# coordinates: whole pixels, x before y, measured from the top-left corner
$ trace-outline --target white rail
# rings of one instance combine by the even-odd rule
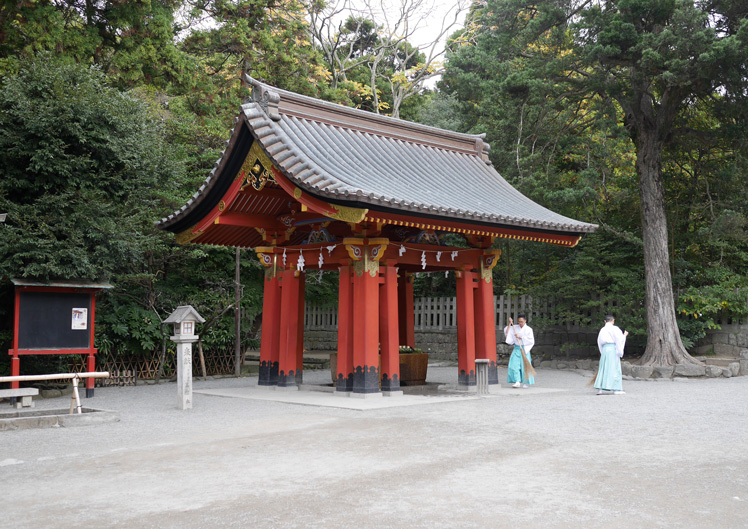
[[[78,414],[82,414],[82,407],[80,401],[78,390],[78,383],[81,378],[107,378],[110,376],[109,372],[86,372],[82,373],[64,373],[41,375],[30,375],[6,376],[0,377],[0,383],[4,382],[27,381],[53,380],[66,379],[72,379],[73,383],[73,395],[71,399],[70,412],[71,415],[76,408]]]

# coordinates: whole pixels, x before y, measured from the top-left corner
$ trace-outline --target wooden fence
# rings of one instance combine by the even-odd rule
[[[106,386],[126,386],[135,385],[137,380],[153,380],[156,376],[159,363],[160,351],[147,356],[122,354],[109,356],[103,355],[97,355],[97,369],[110,372],[110,378],[97,381],[97,385]],[[204,356],[207,376],[233,374],[235,370],[235,354],[233,347],[220,350],[204,350]],[[162,377],[168,379],[176,375],[176,360],[174,352],[167,354]],[[86,370],[86,355],[71,355],[69,370],[73,372],[82,372]],[[197,347],[194,345],[192,364],[194,378],[202,376],[201,367]]]
[[[579,321],[561,318],[553,309],[553,303],[547,300],[535,300],[529,295],[503,295],[494,297],[495,326],[503,329],[509,317],[516,318],[516,314],[526,314],[530,321],[536,318],[543,318],[555,325],[569,327],[584,325],[582,319],[586,318],[598,320],[606,311],[615,310],[615,303],[603,303],[601,296],[591,300],[590,306],[596,308],[579,310]],[[457,305],[455,297],[423,297],[414,299],[414,327],[416,331],[443,330],[455,329],[457,325],[456,313]],[[306,307],[305,318],[305,330],[337,330],[338,316],[336,306],[321,307],[309,302]]]

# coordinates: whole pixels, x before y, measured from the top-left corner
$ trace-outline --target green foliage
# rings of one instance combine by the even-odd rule
[[[29,60],[43,52],[49,52],[59,57],[66,57],[82,64],[96,64],[121,86],[132,86],[144,82],[163,86],[175,78],[184,65],[174,43],[174,11],[181,2],[169,0],[158,0],[131,2],[113,1],[50,0],[35,2],[3,2],[0,8],[0,74],[17,73],[23,60]]]
[[[509,182],[544,206],[571,217],[598,223],[601,229],[572,250],[547,248],[537,244],[498,242],[504,253],[493,274],[498,291],[553,293],[560,300],[563,316],[574,321],[588,321],[599,307],[598,296],[616,301],[630,331],[645,334],[644,278],[637,155],[645,140],[641,101],[653,100],[652,116],[669,127],[658,132],[663,156],[661,175],[668,215],[668,245],[674,289],[680,298],[681,332],[686,343],[694,343],[710,324],[692,316],[696,313],[739,317],[745,309],[746,265],[746,188],[741,177],[746,167],[746,76],[748,49],[745,6],[722,2],[706,4],[675,0],[656,1],[630,0],[583,4],[570,11],[565,1],[490,0],[474,6],[468,26],[476,29],[470,38],[455,39],[440,89],[457,97],[464,131],[487,133],[493,163]]]
[[[178,174],[179,164],[173,163],[168,146],[162,143],[160,127],[139,101],[110,87],[99,69],[64,63],[43,57],[22,67],[18,76],[3,78],[0,96],[0,148],[4,153],[4,163],[0,169],[0,210],[9,213],[0,247],[3,257],[0,273],[4,277],[109,279],[125,263],[138,263],[144,248],[153,242],[154,233],[143,233],[150,214],[160,203],[150,190],[165,186]]]

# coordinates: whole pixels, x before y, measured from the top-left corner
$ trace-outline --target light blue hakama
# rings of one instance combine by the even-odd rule
[[[622,376],[620,360],[616,350],[616,345],[612,343],[605,343],[602,348],[599,369],[594,385],[596,389],[608,391],[622,391]]]
[[[510,358],[508,366],[507,382],[513,384],[517,382],[521,382],[532,385],[534,384],[534,378],[531,374],[527,380],[524,365],[521,356],[521,350],[519,346],[515,345]],[[527,351],[526,356],[530,363],[532,363],[531,354]]]

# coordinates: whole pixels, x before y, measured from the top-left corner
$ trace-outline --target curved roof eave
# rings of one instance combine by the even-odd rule
[[[248,78],[254,86],[253,100],[241,106],[247,123],[268,156],[287,177],[306,192],[337,204],[366,206],[490,225],[501,225],[568,233],[588,233],[596,230],[597,225],[576,221],[553,212],[527,198],[506,182],[487,160],[488,145],[483,142],[482,136],[454,133],[317,100],[277,89]]]
[[[237,118],[226,147],[202,186],[181,209],[155,223],[157,227],[176,233],[189,228],[216,205],[240,168],[253,141],[257,140],[272,162],[298,187],[312,195],[335,204],[488,226],[524,228],[534,231],[580,235],[596,231],[597,225],[574,220],[555,213],[527,198],[509,184],[492,166],[488,158],[489,145],[483,141],[484,135],[461,134],[338,105],[278,89],[247,77],[253,88],[252,99],[242,105],[242,115]],[[220,178],[224,172],[230,173],[230,178]]]

